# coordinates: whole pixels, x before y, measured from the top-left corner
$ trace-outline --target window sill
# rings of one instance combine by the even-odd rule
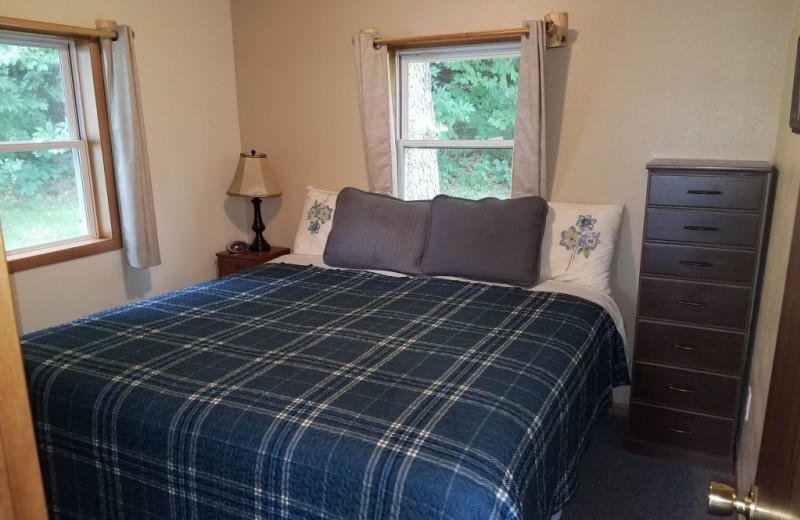
[[[122,247],[121,240],[117,238],[97,238],[95,239],[88,239],[63,245],[15,254],[7,254],[8,269],[10,273],[23,270],[52,264],[114,250]]]

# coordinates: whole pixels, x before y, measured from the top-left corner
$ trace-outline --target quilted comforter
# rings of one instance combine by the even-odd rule
[[[422,277],[393,278],[372,273],[270,263],[221,280],[215,280],[25,336],[22,342],[51,518],[368,519],[544,519],[560,509],[575,491],[577,463],[595,419],[609,406],[612,386],[628,378],[621,339],[605,309],[574,296]]]

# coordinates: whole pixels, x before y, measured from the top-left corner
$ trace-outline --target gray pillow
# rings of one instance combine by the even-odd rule
[[[422,272],[431,275],[449,275],[484,281],[507,283],[523,287],[530,287],[538,281],[540,250],[548,209],[547,203],[542,197],[526,197],[504,200],[487,198],[475,201],[440,195],[433,199],[428,244],[422,263]]]
[[[339,267],[387,270],[410,274],[421,274],[420,266],[427,240],[431,201],[404,201],[385,195],[366,192],[352,188],[345,188],[339,193],[331,229],[323,257],[326,264]]]

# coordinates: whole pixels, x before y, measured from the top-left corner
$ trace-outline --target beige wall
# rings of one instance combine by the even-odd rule
[[[800,135],[791,132],[788,123],[794,74],[796,48],[800,31],[800,1],[797,1],[793,19],[794,25],[791,36],[787,37],[787,61],[783,83],[783,92],[774,162],[779,172],[768,254],[750,377],[752,392],[750,419],[744,426],[741,439],[737,472],[739,487],[743,491],[748,490],[754,481],[764,421],[779,321],[782,305],[789,254],[800,185]]]
[[[772,160],[795,0],[716,0],[692,1],[562,0],[558,1],[410,0],[391,2],[368,0],[295,0],[231,0],[242,147],[266,151],[284,192],[279,209],[274,202],[267,235],[274,244],[291,245],[307,184],[334,190],[346,186],[366,187],[350,35],[365,27],[379,27],[384,35],[399,36],[517,27],[523,19],[540,18],[549,11],[569,11],[569,47],[547,51],[548,165],[552,200],[597,203],[621,203],[627,207],[613,284],[614,292],[626,318],[630,334],[633,328],[646,181],[645,164],[653,158],[710,158]],[[615,401],[626,401],[625,393],[617,393]]]
[[[121,252],[117,251],[16,273],[12,278],[22,332],[28,332],[111,307],[215,277],[215,252],[221,250],[228,241],[246,236],[246,200],[226,197],[225,191],[234,171],[240,148],[229,2],[221,0],[87,0],[68,2],[58,0],[0,0],[0,15],[92,27],[95,19],[106,18],[130,25],[136,33],[135,41],[163,265],[147,270],[134,270],[125,266]]]

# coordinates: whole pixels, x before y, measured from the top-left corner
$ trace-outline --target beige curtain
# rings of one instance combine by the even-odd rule
[[[388,51],[384,45],[377,49],[373,47],[373,40],[380,36],[373,33],[360,33],[355,36],[355,52],[357,89],[360,113],[362,136],[369,187],[370,191],[392,195],[397,195],[395,156],[396,152],[394,123],[391,96]]]
[[[514,148],[512,164],[512,198],[534,195],[547,197],[545,112],[544,73],[545,51],[545,25],[543,21],[527,21],[523,24],[530,29],[530,34],[521,38],[520,64]]]
[[[119,34],[115,42],[107,38],[102,38],[103,63],[107,95],[113,159],[119,205],[123,245],[128,263],[134,268],[146,268],[161,264],[158,241],[147,148],[131,27],[122,25],[111,28]]]

